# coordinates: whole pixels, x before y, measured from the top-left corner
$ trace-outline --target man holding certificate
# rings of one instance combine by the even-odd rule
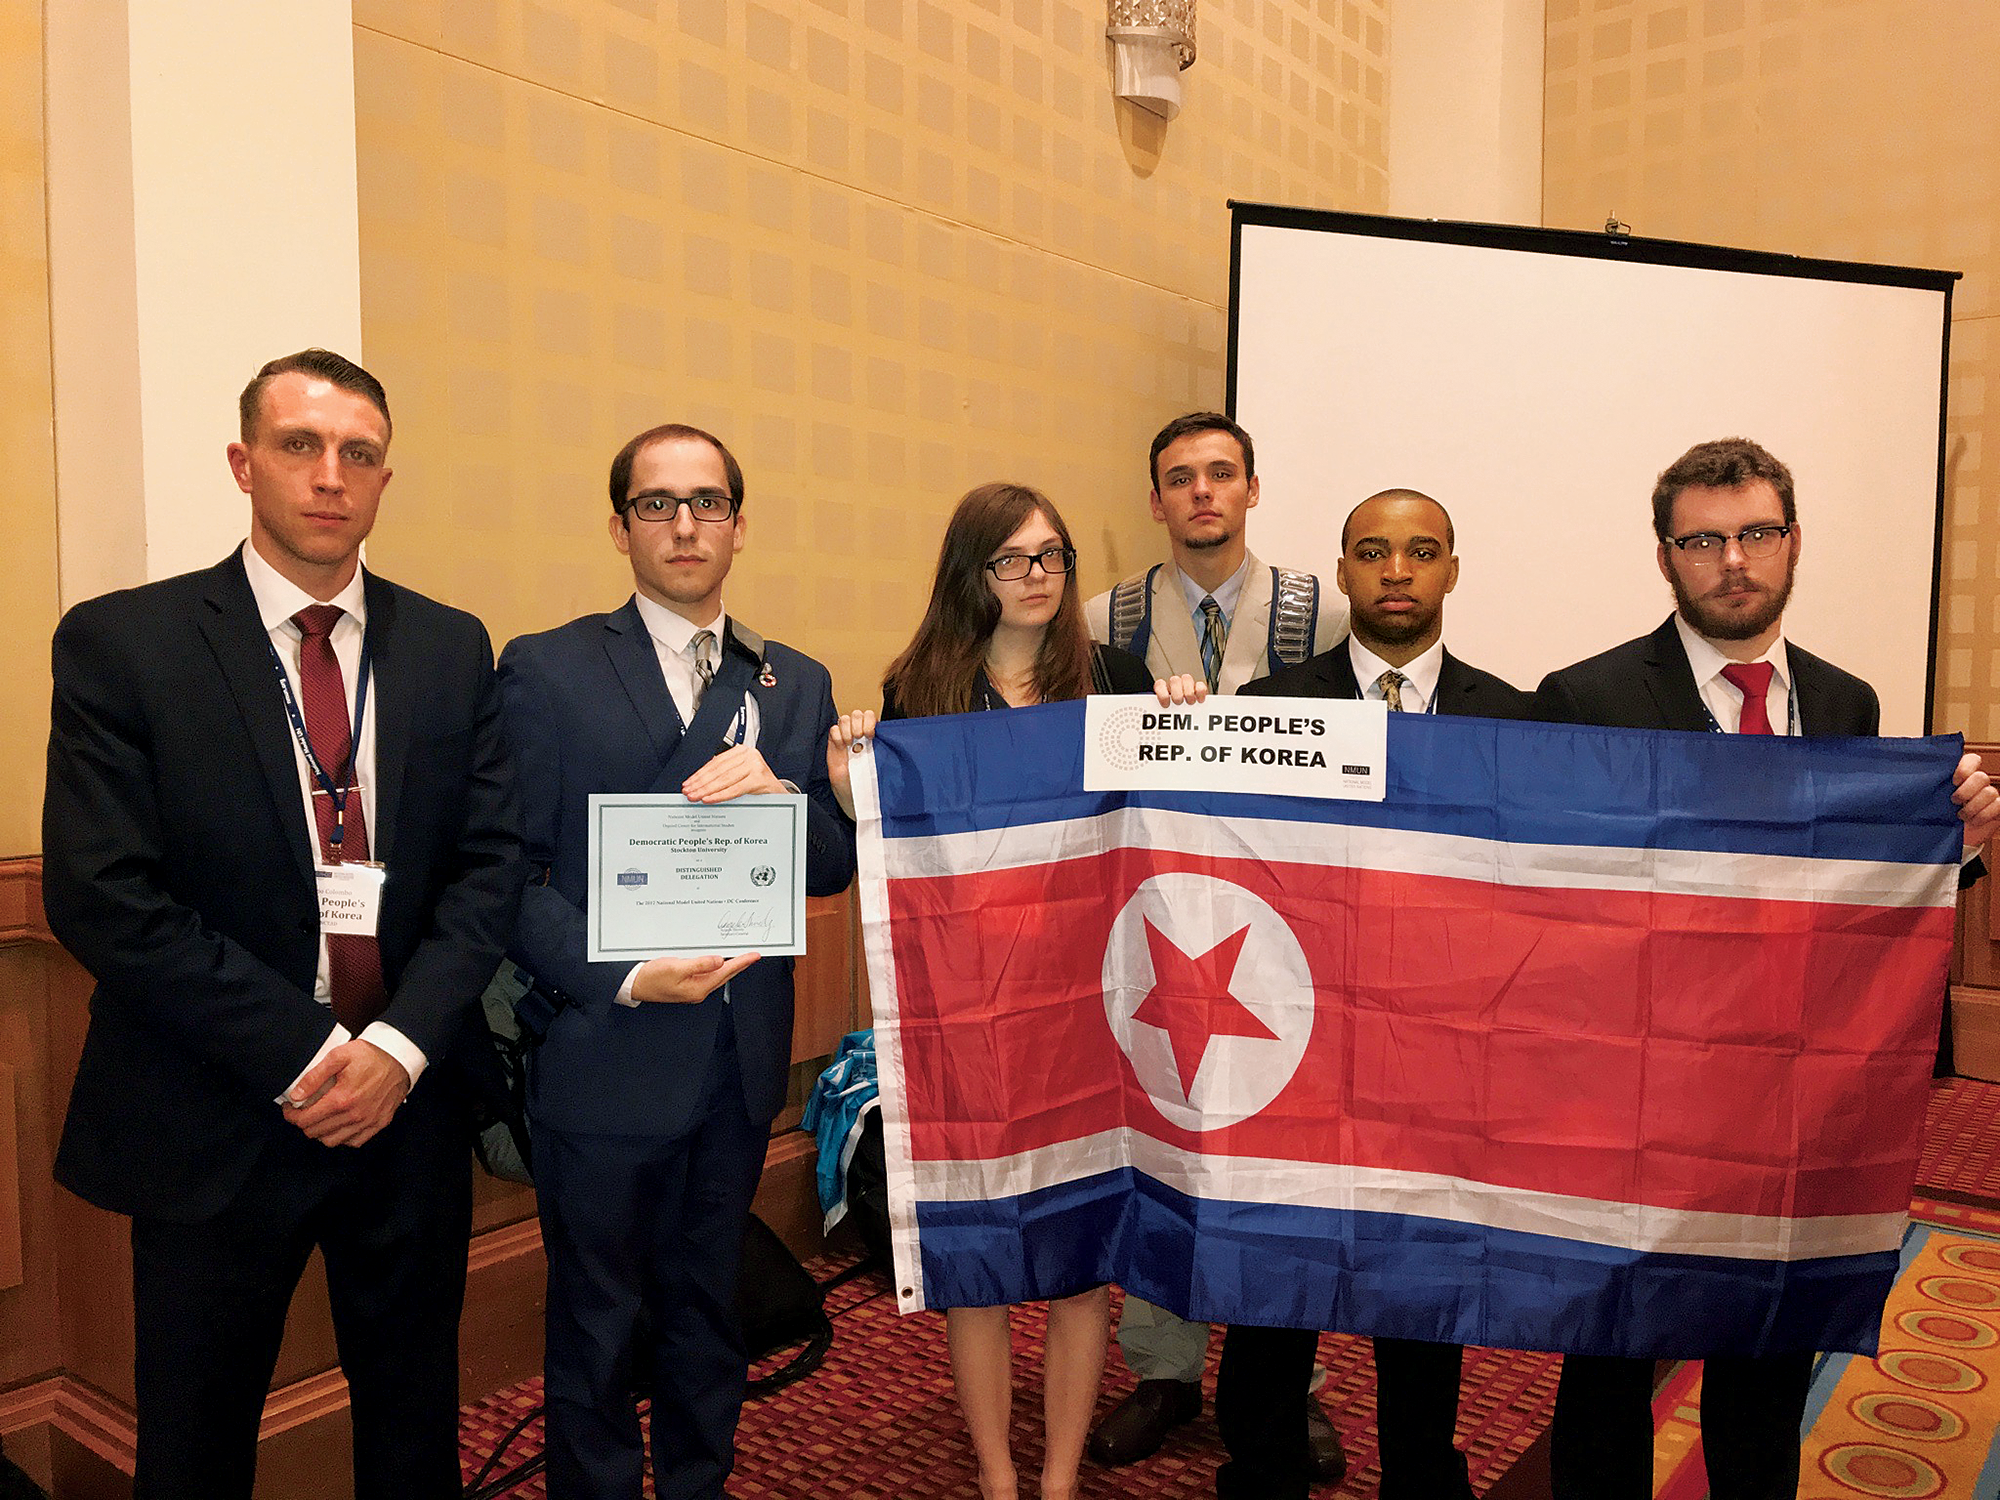
[[[753,634],[723,611],[723,585],[746,536],[741,469],[721,442],[696,428],[667,424],[634,437],[611,464],[609,537],[632,566],[636,594],[620,608],[510,643],[499,664],[509,732],[518,760],[532,874],[511,954],[558,1007],[530,1073],[528,1108],[549,1275],[545,1371],[551,1496],[637,1498],[644,1464],[632,1382],[639,1338],[651,1344],[653,1475],[660,1496],[718,1496],[729,1471],[747,1364],[733,1310],[740,1242],[773,1121],[785,1099],[792,1021],[792,960],[803,948],[803,897],[841,891],[854,873],[854,833],[829,788],[824,747],[834,714],[828,671],[809,657]]]

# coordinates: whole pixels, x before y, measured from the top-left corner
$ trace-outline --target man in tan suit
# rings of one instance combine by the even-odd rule
[[[1167,530],[1171,558],[1089,600],[1087,613],[1094,639],[1140,654],[1158,675],[1202,675],[1215,693],[1232,693],[1244,683],[1329,649],[1343,634],[1347,615],[1339,596],[1312,574],[1265,565],[1249,552],[1245,536],[1247,512],[1259,502],[1252,439],[1236,422],[1219,413],[1195,412],[1174,419],[1155,437],[1151,450],[1151,514]]]
[[[1167,531],[1171,557],[1088,601],[1087,616],[1094,639],[1139,654],[1158,678],[1185,673],[1202,677],[1215,693],[1232,693],[1245,683],[1328,650],[1343,636],[1348,616],[1341,596],[1312,574],[1268,566],[1249,553],[1245,537],[1247,514],[1259,501],[1252,439],[1236,422],[1217,412],[1196,412],[1177,417],[1160,431],[1150,447],[1151,514]],[[1138,1461],[1157,1450],[1171,1428],[1199,1414],[1200,1384],[1210,1329],[1128,1296],[1118,1329],[1121,1350],[1140,1384],[1092,1433],[1089,1452],[1098,1462],[1116,1465]],[[1346,1468],[1336,1433],[1304,1389],[1298,1393],[1309,1428],[1317,1480],[1336,1482]]]

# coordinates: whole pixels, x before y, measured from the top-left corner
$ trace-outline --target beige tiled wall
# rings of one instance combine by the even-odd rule
[[[1985,496],[1983,447],[2000,439],[2000,407],[1987,400],[2000,368],[1996,275],[2000,269],[2000,5],[1920,0],[1549,0],[1544,185],[1549,224],[1594,229],[1613,213],[1643,235],[1717,242],[1797,254],[1955,269],[1966,273],[1954,296],[1950,370],[1946,542],[1935,727],[1987,740],[2000,735],[2000,495]]]
[[[1201,7],[1200,62],[1184,76],[1185,112],[1168,126],[1113,102],[1102,5],[1086,0],[546,0],[355,0],[366,357],[387,381],[398,421],[394,484],[371,554],[383,570],[482,613],[499,641],[621,600],[630,578],[604,535],[604,470],[623,438],[662,419],[690,419],[723,435],[747,470],[749,543],[728,590],[732,610],[831,664],[844,702],[866,703],[921,611],[945,511],[971,483],[1008,476],[1046,487],[1077,532],[1090,589],[1150,559],[1162,544],[1145,513],[1145,443],[1176,411],[1222,401],[1230,197],[1373,211],[1386,204],[1386,0],[1221,0]]]
[[[40,851],[40,808],[48,703],[47,642],[57,620],[56,517],[44,180],[42,8],[38,5],[0,7],[0,475],[0,643],[0,831],[0,859]]]

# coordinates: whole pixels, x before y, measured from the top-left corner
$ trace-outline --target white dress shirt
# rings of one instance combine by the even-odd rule
[[[242,548],[243,565],[264,627],[303,714],[303,692],[299,670],[301,633],[291,617],[317,602],[335,605],[345,611],[330,635],[351,713],[366,623],[365,587],[360,568],[342,591],[330,600],[318,600],[281,575],[247,541]],[[368,710],[354,748],[355,779],[372,848],[376,837],[375,732],[376,714]],[[392,1025],[378,1020],[365,1027],[360,1037],[392,1056],[406,1070],[413,1087],[428,1063],[424,1052]],[[313,800],[316,793],[315,779],[295,732],[290,732],[313,864],[319,862]],[[331,1011],[328,951],[323,936],[319,941],[314,997]],[[328,1037],[298,1076],[304,1077],[329,1051],[351,1039],[347,1028],[335,1021]],[[368,694],[373,701],[374,685],[371,679]]]
[[[1735,663],[1711,642],[1695,631],[1677,611],[1673,617],[1702,702],[1724,733],[1739,733],[1744,698],[1742,691],[1721,675],[1724,668]],[[1784,639],[1781,634],[1767,651],[1753,660],[1770,663],[1775,671],[1766,693],[1766,712],[1773,734],[1785,735],[1797,733],[1791,698],[1788,656]]]
[[[1386,695],[1377,682],[1383,672],[1393,670],[1399,672],[1405,680],[1400,693],[1403,712],[1429,712],[1436,693],[1444,652],[1441,638],[1423,653],[1403,666],[1394,668],[1365,647],[1350,632],[1347,643],[1350,660],[1363,700],[1385,701]]]
[[[652,641],[665,681],[684,728],[692,723],[697,708],[698,682],[693,647],[694,636],[705,629],[716,638],[709,648],[711,669],[720,671],[721,645],[726,635],[727,613],[719,607],[714,620],[699,626],[642,594],[634,594],[634,602]],[[727,741],[755,747],[760,725],[759,709],[753,694],[746,694],[740,716],[725,730]]]
[[[698,705],[698,678],[693,640],[700,631],[710,631],[715,639],[709,647],[711,670],[720,670],[722,640],[726,637],[727,614],[719,607],[714,620],[700,626],[642,594],[635,593],[634,602],[652,641],[668,690],[685,729],[693,721]],[[756,747],[761,720],[754,694],[746,693],[741,709],[725,733],[724,744]],[[616,1003],[633,1008],[642,1003],[632,996],[635,982],[643,963],[632,966],[614,999]]]
[[[1200,602],[1206,597],[1212,597],[1218,605],[1225,628],[1233,623],[1233,615],[1249,572],[1250,563],[1247,553],[1244,561],[1231,576],[1213,590],[1207,590],[1172,563],[1167,564],[1179,583],[1189,610],[1197,641],[1201,638],[1204,622]]]

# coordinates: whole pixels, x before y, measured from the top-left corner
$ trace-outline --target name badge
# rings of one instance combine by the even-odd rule
[[[339,864],[316,864],[315,869],[321,934],[377,935],[382,891],[386,873],[385,867],[375,862],[348,862]]]

